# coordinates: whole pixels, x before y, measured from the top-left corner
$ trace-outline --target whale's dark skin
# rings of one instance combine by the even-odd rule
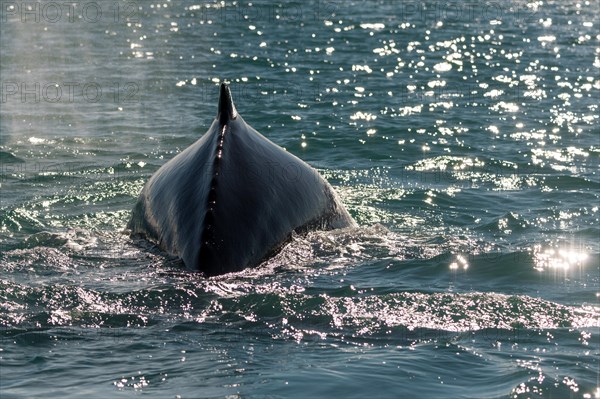
[[[215,276],[256,266],[277,252],[290,239],[292,232],[303,233],[312,230],[327,230],[354,226],[355,223],[328,182],[323,179],[315,169],[270,141],[247,124],[237,112],[227,85],[221,84],[217,118],[201,138],[161,167],[149,180],[141,191],[128,226],[133,236],[141,236],[155,243],[167,253],[180,257],[188,268],[208,276]]]

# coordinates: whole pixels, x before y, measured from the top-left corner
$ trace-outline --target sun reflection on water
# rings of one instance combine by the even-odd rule
[[[533,248],[534,268],[539,271],[551,270],[549,269],[566,271],[574,267],[579,267],[583,266],[588,258],[588,254],[580,250],[563,248],[542,248],[542,245],[538,245]]]

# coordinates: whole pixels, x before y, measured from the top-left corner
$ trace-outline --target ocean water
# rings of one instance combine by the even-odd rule
[[[393,1],[213,2],[139,1],[1,2],[0,43],[0,398],[64,397],[251,398],[600,398],[600,120],[600,6],[598,1],[431,2]],[[294,238],[280,253],[259,268],[208,280],[186,271],[181,263],[148,246],[132,241],[124,230],[137,195],[152,172],[204,134],[215,115],[219,81],[230,81],[236,106],[247,122],[273,141],[313,165],[333,184],[360,227],[349,231],[317,232]]]

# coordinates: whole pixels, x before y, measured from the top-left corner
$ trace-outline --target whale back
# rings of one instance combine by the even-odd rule
[[[300,233],[317,229],[331,229],[352,226],[354,222],[327,181],[322,178],[315,169],[273,143],[247,124],[235,109],[228,87],[222,84],[218,114],[208,131],[197,141],[164,165],[153,175],[142,190],[128,226],[134,234],[143,235],[167,252],[180,257],[188,268],[212,276],[256,266],[279,250],[294,231]]]

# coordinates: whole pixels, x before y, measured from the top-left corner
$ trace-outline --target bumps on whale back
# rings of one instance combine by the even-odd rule
[[[355,224],[331,186],[310,166],[273,143],[249,126],[237,112],[227,85],[221,84],[217,116],[208,130],[201,138],[165,164],[151,177],[142,190],[128,226],[133,235],[140,235],[156,243],[163,250],[182,259],[187,268],[213,276],[255,267],[282,247],[294,231],[302,233],[310,230],[349,227]]]

